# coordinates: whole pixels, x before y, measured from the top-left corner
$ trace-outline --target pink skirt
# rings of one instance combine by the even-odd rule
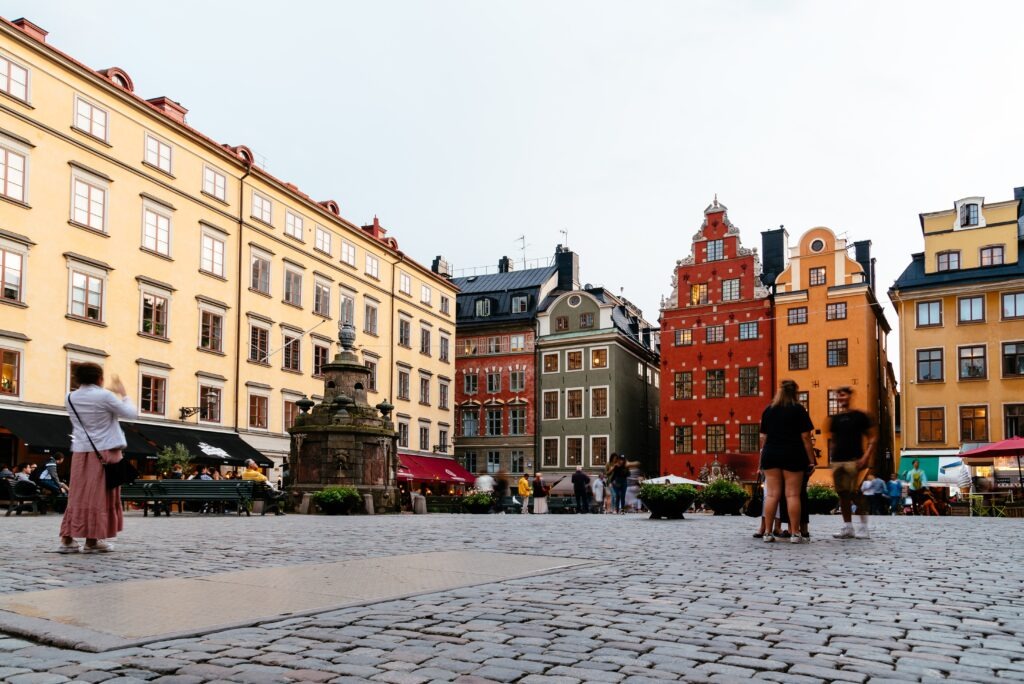
[[[65,537],[95,539],[110,539],[123,529],[123,515],[119,488],[107,490],[103,463],[118,463],[122,457],[121,449],[101,451],[102,464],[94,452],[76,452],[72,453],[68,501],[60,529],[60,536]]]

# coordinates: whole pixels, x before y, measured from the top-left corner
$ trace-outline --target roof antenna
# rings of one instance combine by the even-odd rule
[[[526,270],[526,240],[525,234],[513,240],[521,242],[520,249],[522,250],[523,260],[523,269]]]
[[[562,229],[559,231],[562,236],[563,240],[563,244],[567,249],[568,247],[568,233],[567,229]]]

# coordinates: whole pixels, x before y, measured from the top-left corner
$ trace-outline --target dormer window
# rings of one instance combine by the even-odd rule
[[[960,206],[960,223],[961,227],[974,227],[978,225],[979,213],[979,206],[975,203],[967,203]]]
[[[951,250],[937,253],[937,271],[954,271],[960,269],[960,251],[956,250]]]
[[[478,299],[475,303],[475,307],[476,315],[482,317],[486,317],[490,315],[491,312],[490,299]]]
[[[955,202],[954,206],[955,210],[954,217],[954,230],[972,229],[986,226],[986,222],[985,217],[981,209],[984,203],[984,197],[967,197]]]
[[[512,297],[512,313],[518,314],[526,312],[528,307],[528,295],[517,295]]]

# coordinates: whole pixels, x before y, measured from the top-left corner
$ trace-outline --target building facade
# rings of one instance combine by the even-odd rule
[[[672,474],[695,478],[716,459],[745,478],[756,471],[761,414],[773,394],[774,370],[772,347],[773,323],[771,299],[761,280],[762,268],[756,250],[742,247],[738,228],[729,221],[727,208],[716,200],[704,211],[705,219],[692,240],[690,255],[678,261],[672,278],[673,290],[663,302],[661,313],[661,425],[660,446],[662,475]]]
[[[0,344],[2,359],[0,460],[23,460],[44,446],[27,425],[30,416],[61,416],[74,364],[99,362],[109,375],[118,374],[140,409],[140,424],[209,436],[234,435],[279,462],[288,451],[287,428],[295,418],[297,399],[320,392],[319,367],[333,356],[337,325],[350,320],[360,331],[362,360],[372,369],[370,399],[391,399],[411,430],[410,449],[443,444],[451,422],[451,387],[455,289],[449,281],[405,256],[377,220],[363,228],[344,219],[337,201],[316,201],[255,165],[251,149],[217,143],[186,124],[187,109],[167,97],[141,99],[130,76],[121,69],[92,70],[49,45],[45,31],[26,21],[0,21],[0,178],[0,257],[3,261]],[[400,321],[408,321],[416,338],[410,345],[400,345]]]
[[[878,456],[873,466],[879,473],[890,473],[893,444],[893,398],[895,393],[887,357],[887,337],[890,327],[874,294],[874,264],[870,254],[870,241],[852,244],[857,258],[850,258],[846,240],[839,238],[829,228],[817,227],[804,232],[796,246],[789,247],[785,230],[764,233],[763,252],[788,255],[788,264],[766,262],[765,271],[779,274],[775,280],[775,339],[776,377],[794,379],[799,385],[799,396],[815,426],[815,446],[820,452],[818,466],[828,466],[829,417],[837,412],[836,388],[847,385],[854,389],[852,407],[866,412],[878,422]]]
[[[982,197],[970,197],[955,201],[953,208],[919,215],[925,251],[913,255],[910,263],[888,293],[899,317],[900,359],[904,380],[901,396],[902,438],[901,470],[909,466],[909,459],[918,458],[931,467],[938,457],[951,457],[980,444],[1024,435],[1024,260],[1020,251],[1024,234],[1024,188],[1015,188],[1013,200],[986,203]],[[1005,486],[1017,481],[1016,465],[993,463],[996,472],[979,472]]]

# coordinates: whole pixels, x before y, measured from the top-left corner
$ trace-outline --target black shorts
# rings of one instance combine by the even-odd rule
[[[761,470],[776,469],[780,469],[791,472],[804,472],[807,468],[807,460],[805,455],[796,456],[787,454],[785,455],[766,453],[761,458]]]

